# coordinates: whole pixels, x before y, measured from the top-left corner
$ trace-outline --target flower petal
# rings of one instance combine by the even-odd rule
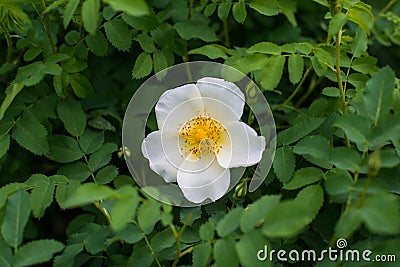
[[[189,120],[197,116],[203,112],[204,108],[198,88],[193,84],[187,84],[182,86],[166,91],[160,98],[155,107],[157,122],[159,129],[162,129],[163,127],[176,129],[179,125],[181,126]]]
[[[215,201],[222,197],[227,191],[229,187],[230,181],[230,173],[229,169],[225,169],[220,166],[216,160],[212,161],[208,168],[197,171],[198,167],[191,172],[189,171],[186,159],[182,164],[180,170],[178,170],[177,179],[178,184],[182,191],[185,197],[190,201],[194,203],[200,203],[209,198],[213,201]],[[195,167],[192,163],[190,167]],[[199,162],[199,165],[206,165],[203,164]],[[209,159],[203,159],[207,161]]]
[[[228,82],[222,79],[206,77],[198,80],[196,84],[201,95],[205,99],[203,99],[206,116],[210,115],[213,118],[223,123],[231,121],[238,121],[241,117],[243,113],[244,103],[245,105],[245,99],[244,95],[240,90],[234,83]]]
[[[245,166],[244,167],[253,165],[257,163],[261,160],[262,154],[265,148],[265,140],[264,136],[257,136],[256,131],[246,124],[242,122],[236,121],[238,122],[232,122],[225,126],[229,137],[229,142],[225,142],[217,155],[217,159],[219,164],[224,168],[230,168],[234,167]]]
[[[177,172],[178,166],[182,163],[183,159],[179,150],[178,145],[178,139],[177,135],[172,132],[163,131],[156,131],[151,133],[143,140],[142,145],[142,152],[145,157],[150,161],[149,165],[152,170],[163,177],[166,182],[176,182]]]

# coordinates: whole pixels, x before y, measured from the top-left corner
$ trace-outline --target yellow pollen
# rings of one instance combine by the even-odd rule
[[[198,116],[186,122],[179,132],[179,137],[184,141],[181,149],[183,153],[182,157],[189,155],[190,153],[200,158],[203,155],[211,153],[219,153],[221,147],[223,146],[219,145],[222,137],[222,134],[225,130],[221,123],[214,119],[210,117],[202,116]]]

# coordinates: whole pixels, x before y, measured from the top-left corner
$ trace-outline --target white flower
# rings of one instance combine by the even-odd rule
[[[259,162],[265,147],[265,138],[257,135],[254,129],[240,121],[245,103],[243,94],[235,84],[221,79],[207,77],[198,80],[196,84],[189,84],[166,91],[160,98],[155,108],[157,123],[160,130],[150,133],[142,142],[142,153],[149,161],[150,168],[163,177],[166,182],[177,182],[187,200],[198,204],[208,198],[215,201],[223,196],[228,190],[230,183],[230,168],[242,166],[250,166]]]

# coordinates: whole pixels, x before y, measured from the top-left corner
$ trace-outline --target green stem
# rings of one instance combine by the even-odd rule
[[[323,80],[323,77],[321,77],[316,80],[315,79],[315,74],[314,76],[311,80],[310,84],[307,90],[300,98],[296,103],[295,106],[297,108],[305,101]]]
[[[228,20],[224,20],[222,21],[223,27],[223,33],[224,39],[224,43],[227,48],[230,48],[231,46],[230,38],[229,33],[229,27],[227,21]]]
[[[362,205],[367,194],[369,188],[372,182],[372,177],[373,179],[372,175],[368,175],[367,180],[364,186],[363,191],[360,198],[359,199],[356,205],[357,208],[360,208]]]
[[[51,49],[54,55],[55,54],[57,53],[56,48],[52,36],[51,38],[51,34],[49,31],[48,14],[43,14],[43,22],[41,19],[41,22],[46,33]],[[47,6],[46,5],[45,0],[41,0],[41,4],[42,4],[43,11],[46,10]]]
[[[7,56],[6,61],[7,63],[11,62],[12,53],[13,49],[12,42],[10,34],[8,30],[3,22],[1,22],[1,25],[4,31],[7,44]]]
[[[143,233],[144,239],[153,257],[156,262],[158,267],[162,267],[162,266],[159,261],[156,254],[149,241],[145,233]]]
[[[392,0],[383,8],[379,12],[375,17],[375,21],[377,21],[382,15],[383,14],[391,8],[397,1],[398,0]]]
[[[300,90],[302,86],[312,69],[312,65],[310,65],[307,69],[301,80],[295,89],[289,97],[282,103],[272,110],[275,110],[279,108],[287,105],[299,91]]]

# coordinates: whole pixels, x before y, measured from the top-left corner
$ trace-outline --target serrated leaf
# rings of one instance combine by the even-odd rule
[[[2,158],[8,150],[10,145],[10,136],[9,134],[5,134],[0,136],[0,158]]]
[[[335,14],[332,19],[331,19],[329,24],[328,31],[329,35],[334,36],[345,24],[347,20],[347,15],[341,12]]]
[[[125,22],[124,22],[120,19],[114,19],[114,20],[104,23],[104,27],[107,38],[113,46],[114,46],[119,50],[123,51],[127,51],[130,49],[132,41],[131,34],[129,29]]]
[[[374,17],[371,11],[371,7],[367,4],[362,2],[358,2],[350,7],[347,11],[348,13],[348,19],[359,25],[365,32],[369,34],[374,22]]]
[[[323,175],[324,174],[322,170],[314,167],[308,167],[297,170],[294,174],[293,177],[287,184],[285,184],[283,188],[289,190],[293,190],[316,182],[321,180]]]
[[[274,172],[279,180],[284,184],[288,182],[292,176],[294,170],[295,164],[295,155],[294,155],[291,147],[289,146],[285,146],[278,148],[276,151],[274,160],[273,165]]]
[[[218,5],[218,9],[217,13],[219,18],[223,21],[227,19],[230,11],[231,5],[232,7],[232,2],[229,0],[227,0]]]
[[[214,247],[214,255],[215,263],[219,266],[227,266],[234,267],[239,265],[238,258],[235,249],[235,241],[231,238],[233,237],[226,237],[228,238],[220,239],[216,240]]]
[[[36,46],[32,46],[24,53],[24,57],[23,55],[25,61],[31,61],[37,57],[43,51],[41,47]]]
[[[356,34],[353,41],[351,48],[353,55],[353,57],[359,57],[367,50],[368,44],[368,38],[366,32],[360,27],[358,27],[356,31]]]
[[[245,21],[247,14],[246,8],[245,1],[241,0],[233,5],[232,12],[234,18],[237,22],[242,23]]]
[[[160,72],[168,67],[168,64],[167,59],[163,51],[157,50],[153,53],[153,57],[154,71],[156,74],[157,78],[163,78],[166,74],[166,72]]]
[[[72,100],[67,100],[69,101],[60,102],[57,107],[57,112],[59,117],[62,121],[64,125],[66,130],[72,135],[76,137],[83,134],[86,126],[86,116],[79,102]]]
[[[83,243],[76,243],[78,244],[73,244],[66,246],[62,254],[54,258],[54,267],[72,267],[74,263],[75,256],[81,252],[82,252],[83,248]]]
[[[304,155],[308,155],[312,156],[316,158],[327,158],[329,155],[330,149],[330,145],[328,139],[322,136],[318,135],[314,135],[310,136],[306,136],[301,140],[293,147],[293,151],[295,154]]]
[[[49,158],[54,161],[62,163],[66,163],[74,161],[79,159],[84,155],[80,148],[77,141],[71,137],[63,135],[54,135],[49,138],[50,152]]]
[[[152,238],[150,243],[153,248],[155,252],[159,252],[164,249],[172,246],[175,242],[175,238],[171,230],[169,229],[164,229],[166,230],[156,233]]]
[[[106,249],[106,241],[109,236],[111,233],[111,231],[109,227],[92,223],[85,226],[84,231],[87,235],[83,242],[87,251],[92,254],[96,254]]]
[[[11,247],[17,248],[22,242],[23,238],[23,233],[31,212],[31,204],[30,200],[29,195],[24,189],[20,188],[20,189],[9,197],[7,203],[5,211],[4,220],[2,224],[1,230],[2,236],[5,242]]]
[[[364,108],[370,118],[374,121],[374,125],[377,125],[379,121],[386,117],[388,114],[393,102],[393,93],[395,86],[395,76],[393,72],[390,67],[386,66],[375,73],[371,78],[366,84],[366,88],[364,93],[363,100]]]
[[[73,162],[75,163],[67,164],[61,166],[57,173],[58,174],[68,177],[68,179],[77,180],[80,182],[84,181],[90,176],[91,172],[86,164],[82,162]]]
[[[350,174],[346,171],[338,169],[332,169],[326,174],[325,179],[325,188],[328,194],[332,196],[343,195],[347,194],[351,189],[353,182],[353,181]]]
[[[289,200],[281,203],[272,208],[269,213],[265,216],[264,221],[262,228],[264,234],[269,237],[288,237],[296,235],[301,230],[311,221],[307,206],[304,205],[298,201]]]
[[[322,94],[329,97],[340,97],[340,92],[339,88],[335,87],[326,87],[322,90]]]
[[[294,126],[283,131],[278,134],[277,145],[278,146],[285,144],[290,144],[295,142],[303,137],[307,135],[319,127],[325,120],[325,118],[317,117],[311,117],[311,118],[303,120],[295,124]]]
[[[262,42],[254,45],[247,49],[247,52],[250,53],[261,53],[275,55],[280,55],[281,53],[280,47],[274,43],[268,42]]]
[[[150,54],[146,53],[147,52],[142,52],[138,57],[135,62],[134,69],[133,67],[132,73],[132,77],[137,79],[142,78],[150,74],[152,70],[153,66],[152,58],[151,58]]]
[[[200,21],[188,20],[187,21],[179,22],[174,25],[174,28],[178,33],[184,40],[188,40],[196,38],[198,38],[206,42],[213,42],[218,40],[218,39],[213,29],[206,24]]]
[[[121,230],[116,233],[116,238],[121,239],[125,241],[130,244],[132,244],[136,243],[142,239],[143,238],[143,234],[139,227],[135,224],[129,224]]]
[[[290,55],[288,61],[288,66],[289,78],[292,84],[297,84],[301,79],[303,75],[304,67],[304,58],[299,55]]]
[[[268,260],[264,262],[260,260],[254,256],[260,249],[264,249],[264,246],[267,246],[267,239],[260,234],[260,231],[256,230],[252,230],[244,234],[236,244],[236,250],[241,266],[250,267],[263,267],[272,266],[272,262]]]
[[[135,39],[140,45],[144,52],[151,53],[157,50],[151,37],[146,33],[147,34],[144,33],[137,35]]]
[[[99,56],[104,56],[107,54],[108,48],[108,44],[106,39],[103,33],[99,30],[98,30],[93,34],[91,34],[87,35],[85,39],[88,46],[88,49],[96,55]]]
[[[67,5],[64,11],[63,20],[64,29],[65,27],[66,29],[73,16],[79,4],[80,0],[70,0]]]
[[[155,201],[151,200],[152,201],[148,200],[139,207],[137,216],[138,220],[138,223],[140,227],[143,231],[144,233],[149,234],[153,229],[155,225],[160,219],[161,217],[160,204]]]
[[[117,150],[117,146],[113,143],[106,143],[97,151],[92,154],[89,159],[88,165],[90,169],[94,172],[109,163],[110,159],[111,161],[112,153]]]
[[[358,144],[362,147],[365,147],[368,143],[368,137],[370,130],[369,122],[366,118],[358,115],[352,114],[345,114],[337,119],[333,126],[340,128],[344,131],[347,137],[352,141]]]
[[[81,186],[78,180],[70,180],[66,183],[59,183],[57,186],[55,197],[57,202],[62,209],[68,208],[65,206],[65,202],[69,197],[69,196],[77,190],[77,188]]]
[[[24,186],[24,184],[20,183],[8,183],[8,184],[0,188],[0,208],[1,208],[5,205],[9,195],[13,194],[13,193]]]
[[[222,220],[220,220],[218,224],[216,229],[219,236],[224,237],[228,235],[238,228],[240,223],[240,219],[242,215],[243,211],[243,208],[237,208],[232,210],[224,216]]]
[[[197,219],[201,218],[202,212],[200,207],[195,207],[191,208],[184,208],[180,210],[180,222],[183,224],[190,225]]]
[[[53,240],[35,240],[20,247],[14,256],[14,265],[17,267],[29,266],[49,261],[55,253],[59,252],[65,247],[61,242]]]
[[[285,57],[277,55],[274,55],[269,58],[266,63],[263,70],[260,83],[264,90],[271,90],[275,89],[278,85],[281,79],[285,62]]]
[[[38,61],[28,65],[21,67],[19,67],[16,75],[15,82],[24,84],[26,86],[32,86],[38,84],[44,77],[45,76],[44,71],[45,67],[42,61]]]
[[[83,75],[79,73],[76,73],[69,75],[69,78],[71,86],[76,96],[81,97],[79,98],[84,98],[94,93],[94,90],[92,86],[90,81]]]
[[[253,9],[264,15],[269,16],[273,16],[279,14],[281,10],[280,9],[278,2],[275,0],[270,1],[258,0],[254,0],[248,5]]]
[[[30,195],[32,206],[33,215],[37,218],[41,218],[43,215],[47,207],[49,207],[52,202],[55,188],[55,184],[54,180],[50,180],[47,176],[39,174],[34,175],[37,177],[31,185],[33,188]]]
[[[294,14],[297,10],[296,6],[297,2],[293,0],[279,0],[278,2],[282,13],[284,14],[293,27],[297,27],[297,22]]]
[[[340,169],[354,171],[358,171],[360,167],[361,163],[361,157],[357,151],[349,147],[335,147],[331,153],[330,158],[331,163],[335,165],[336,167]]]
[[[30,115],[24,115],[22,119],[16,121],[15,126],[12,132],[12,136],[17,142],[20,145],[34,154],[41,155],[45,154],[49,152],[49,146],[47,140],[47,132],[45,128],[34,116]]]
[[[109,4],[115,11],[122,11],[132,16],[144,16],[149,14],[149,9],[145,1],[143,0],[105,0],[105,2]]]
[[[70,208],[79,206],[83,206],[91,203],[97,201],[103,200],[108,198],[114,194],[114,190],[104,185],[99,185],[92,183],[87,183],[78,187],[75,192],[74,192],[65,200],[64,205],[65,208]]]
[[[119,189],[117,193],[120,195],[117,201],[113,206],[110,212],[111,222],[111,226],[115,232],[123,229],[129,222],[133,220],[136,212],[136,209],[139,203],[139,197],[136,190],[132,187],[127,186]]]
[[[0,240],[0,262],[1,266],[8,267],[12,267],[12,254],[11,249],[7,246],[3,240]]]
[[[335,231],[336,235],[341,237],[342,238],[346,238],[350,237],[355,230],[360,227],[360,226],[362,222],[358,209],[350,209],[350,211],[346,213],[342,213],[342,214],[337,223],[335,227]]]
[[[356,71],[366,74],[370,73],[374,68],[377,62],[377,58],[370,56],[363,56],[365,57],[360,57],[355,59],[351,64],[351,68]]]
[[[305,188],[299,192],[295,200],[296,201],[300,203],[304,206],[307,207],[307,212],[309,216],[311,222],[315,217],[323,205],[324,198],[323,193],[321,186],[317,184],[318,185],[311,185]]]
[[[227,56],[224,49],[217,45],[213,44],[209,44],[189,51],[188,54],[197,54],[206,56],[211,59],[221,58],[225,59],[228,57]]]
[[[79,140],[79,144],[81,148],[86,154],[90,154],[100,149],[104,141],[104,132],[87,128],[83,135],[80,136]]]
[[[212,222],[208,221],[207,221],[200,226],[199,231],[200,238],[205,241],[210,240],[212,240],[214,237],[214,226]]]
[[[62,71],[62,69],[59,64],[52,62],[45,62],[44,64],[44,68],[43,72],[46,74],[51,74],[49,75],[57,76],[61,75]]]
[[[258,224],[259,224],[266,215],[273,207],[279,203],[280,196],[276,195],[267,195],[262,197],[250,205],[244,210],[240,220],[240,227],[243,232],[247,232],[252,229]]]
[[[197,267],[203,267],[208,266],[209,260],[210,259],[212,250],[211,245],[210,243],[206,242],[207,243],[202,243],[196,246],[193,251],[192,254],[193,255],[192,260],[192,266]]]
[[[106,184],[110,182],[117,176],[118,176],[118,168],[114,166],[110,165],[99,170],[96,175],[96,183],[101,184]]]
[[[94,34],[96,30],[100,7],[100,1],[98,0],[87,0],[83,3],[82,8],[82,16],[83,26],[85,27],[86,31],[92,34]]]
[[[126,23],[132,27],[137,30],[150,31],[156,29],[159,25],[160,24],[156,16],[154,15],[150,15],[138,17],[131,16],[125,13],[122,16],[122,18]]]

